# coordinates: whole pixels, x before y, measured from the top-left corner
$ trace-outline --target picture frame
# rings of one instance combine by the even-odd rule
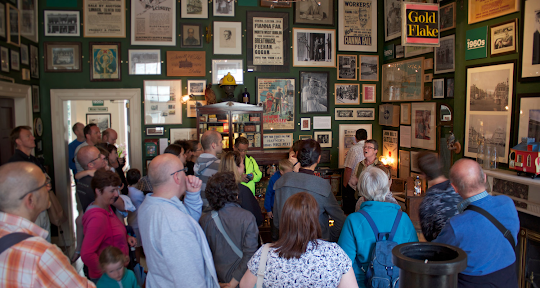
[[[386,19],[385,24],[385,41],[388,41],[397,38],[401,37],[401,0],[384,0],[384,19]]]
[[[434,61],[433,63],[433,58],[428,58],[424,60],[424,70],[431,70],[433,69]]]
[[[376,89],[377,85],[375,84],[362,84],[362,103],[376,103],[377,98],[376,95]]]
[[[435,48],[431,47],[419,46],[403,46],[404,48],[404,57],[407,58],[416,56],[433,52]]]
[[[109,0],[105,3],[101,0],[83,0],[83,34],[85,38],[126,38],[126,0]],[[153,5],[150,1],[146,1],[147,5]],[[136,24],[140,25],[140,21]],[[142,6],[140,2],[138,5]]]
[[[322,0],[318,2],[311,2],[307,1],[295,2],[294,9],[294,24],[316,25],[319,26],[334,26],[334,19],[335,15],[334,8],[334,0]],[[316,8],[313,4],[317,4],[320,3]]]
[[[111,120],[111,113],[87,113],[86,116],[86,125],[91,124],[96,124],[102,133],[105,129],[111,128],[112,127]]]
[[[438,125],[443,126],[447,126],[452,127],[453,125],[453,120],[454,116],[453,109],[447,104],[442,103],[438,103],[438,107],[437,112],[439,113],[437,118],[438,120]]]
[[[300,86],[301,90],[300,95],[300,114],[317,113],[329,113],[329,71],[300,71]]]
[[[332,131],[315,131],[313,137],[317,142],[319,142],[321,148],[331,148],[332,146]]]
[[[376,52],[377,52],[377,10],[377,0],[347,0],[347,6],[344,0],[338,0],[338,15],[343,15],[338,18],[338,38],[339,44],[338,46],[340,51]]]
[[[9,72],[10,70],[10,60],[9,49],[6,47],[2,47],[4,46],[0,47],[0,51],[1,67],[1,71],[4,72]]]
[[[395,59],[395,44],[388,44],[383,46],[383,63]]]
[[[296,78],[266,77],[257,77],[256,80],[256,103],[262,104],[263,110],[263,126],[265,131],[295,130],[295,96]]]
[[[412,125],[411,146],[413,147],[431,150],[436,150],[436,119],[437,115],[436,110],[436,102],[421,102],[419,103],[411,103],[411,121]]]
[[[159,149],[159,139],[145,139],[144,144],[144,148],[146,157],[154,157],[158,155],[160,150]],[[147,161],[148,165],[150,164]]]
[[[178,140],[198,140],[197,135],[197,129],[195,128],[170,128],[169,131],[170,139],[170,143],[173,143]]]
[[[336,122],[337,121],[349,121],[347,120],[364,121],[375,120],[375,108],[335,108],[335,113],[334,113]]]
[[[144,80],[144,111],[145,125],[154,125],[159,124],[163,125],[176,124],[182,124],[182,104],[181,100],[182,96],[182,80],[178,79],[176,80]]]
[[[517,53],[517,33],[518,27],[517,18],[511,20],[496,24],[490,26],[490,53],[491,57],[500,56],[510,54]]]
[[[203,79],[199,80],[187,80],[187,90],[190,95],[198,96],[202,96],[206,95],[204,94],[207,84],[206,86],[207,81],[206,79]]]
[[[395,58],[397,59],[402,58],[404,58],[404,46],[400,45],[396,45],[395,48],[395,56],[396,54]]]
[[[80,37],[80,11],[64,10],[44,10],[44,35],[47,37],[57,36],[62,37]]]
[[[441,32],[456,28],[456,2],[453,2],[446,5],[440,7],[440,32]]]
[[[216,55],[242,55],[242,22],[233,22],[213,21],[213,28],[214,38],[213,53]],[[223,1],[227,2],[227,0],[217,0],[219,1]]]
[[[42,119],[39,117],[34,119],[34,133],[39,137],[41,137],[43,133],[44,128]]]
[[[40,72],[39,65],[39,51],[37,46],[31,45],[30,46],[30,72],[31,78],[34,78],[39,79],[39,70]]]
[[[299,135],[298,140],[304,141],[303,140],[313,139],[313,136],[311,135]]]
[[[176,28],[177,12],[176,14],[177,1],[172,0],[148,1],[132,0],[130,8],[131,14],[131,21],[130,25],[131,29],[131,45],[160,46],[176,46],[177,33]],[[154,19],[159,19],[159,26],[151,23],[156,23]],[[196,1],[189,1],[189,3],[196,3]],[[186,1],[180,1],[182,5]],[[203,2],[203,0],[198,0]]]
[[[387,104],[382,104],[378,106],[379,108],[379,125],[384,126],[399,127],[400,119],[400,107],[399,105]]]
[[[128,52],[129,71],[129,75],[161,75],[161,49],[129,49]]]
[[[29,81],[30,79],[31,81],[30,70],[26,68],[22,68],[21,74],[22,80]]]
[[[8,3],[6,4],[7,12],[7,33],[6,42],[15,46],[19,47],[21,43],[21,37],[20,30],[21,26],[20,15],[19,9],[15,8],[17,7]]]
[[[409,59],[382,65],[382,85],[381,102],[387,102],[412,101],[424,101],[424,81],[423,57],[419,57],[417,58]]]
[[[399,150],[399,178],[408,178],[410,174],[410,151],[403,150]]]
[[[38,0],[18,0],[18,6],[21,13],[21,24],[22,22],[21,31],[21,36],[36,43],[38,42],[38,38],[39,33],[38,28]]]
[[[289,133],[271,134],[268,133],[263,135],[263,148],[265,149],[286,148],[290,148],[293,144],[293,133]]]
[[[213,16],[216,17],[234,17],[235,15],[235,1],[223,0],[215,0],[217,1],[213,1]]]
[[[243,85],[243,60],[239,59],[212,59],[212,84],[219,84],[219,81],[230,72],[233,77],[238,85]]]
[[[322,150],[320,156],[320,162],[318,163],[330,163],[331,161],[331,151],[327,149],[326,150]]]
[[[194,0],[196,1],[180,1],[181,13],[181,18],[207,19],[208,17],[208,1],[198,0]]]
[[[347,83],[345,84],[337,83],[334,85],[335,105],[360,105],[360,85],[358,84]]]
[[[427,101],[432,100],[433,96],[433,86],[425,85],[424,88],[424,100]]]
[[[21,64],[25,65],[29,65],[29,54],[28,45],[24,44],[21,43],[20,50],[21,60]]]
[[[10,56],[11,70],[20,71],[20,56],[19,51],[11,50],[10,51],[11,55]]]
[[[535,11],[540,10],[540,3],[537,1],[529,0],[525,0],[523,9],[522,10],[522,34],[520,38],[521,42],[521,56],[519,76],[519,82],[525,82],[540,81],[540,53],[538,53],[540,47],[536,44],[540,36],[540,33],[537,33],[536,28]]]
[[[357,71],[358,55],[353,55],[337,54],[337,80],[357,80]]]
[[[45,48],[44,57],[45,65],[44,69],[46,73],[53,72],[82,72],[82,47],[80,42],[44,42],[44,50]]]
[[[206,76],[206,51],[167,51],[166,58],[167,56],[166,68],[167,66],[167,76],[176,76],[180,77],[184,76],[191,77],[202,77]]]
[[[291,8],[292,6],[292,2],[277,2],[264,0],[260,0],[260,6],[263,7],[272,8],[270,9],[277,8]]]
[[[446,78],[446,97],[449,98],[454,98],[454,78]]]
[[[164,135],[164,127],[150,127],[146,128],[146,136],[160,136]]]
[[[445,78],[439,78],[437,79],[433,79],[433,99],[444,99],[444,95],[445,89],[444,85],[445,83]]]
[[[305,118],[301,118],[300,121],[300,125],[301,131],[310,131],[311,129],[311,118],[307,117]]]
[[[6,38],[6,8],[4,3],[0,3],[0,37],[5,38]]]
[[[359,81],[379,81],[379,55],[360,55],[359,75]]]
[[[186,102],[187,117],[189,118],[193,118],[197,117],[197,113],[196,108],[197,110],[197,104],[204,106],[208,103],[207,102],[206,100],[190,100]]]
[[[455,71],[455,34],[440,38],[440,47],[435,47],[434,56],[434,74],[439,74],[453,72]]]
[[[313,126],[312,124],[313,130],[319,130],[332,129],[332,117],[330,116],[313,116]]]
[[[372,139],[373,135],[372,134],[372,124],[339,124],[339,158],[338,162],[339,168],[343,168],[344,163],[346,154],[352,146],[356,144],[355,134],[358,129],[365,129],[367,133],[367,139]]]
[[[479,0],[468,0],[468,24],[470,24],[484,21],[519,11],[521,1],[517,0],[508,0],[497,2],[487,2]]]
[[[181,37],[181,48],[203,48],[204,37],[203,28],[202,24],[198,23],[180,23]]]
[[[120,61],[121,57],[121,42],[89,42],[90,60],[90,82],[121,81],[121,65]]]
[[[538,142],[540,138],[540,128],[534,123],[537,123],[538,116],[540,112],[540,94],[536,93],[532,93],[528,94],[518,94],[517,101],[518,106],[519,104],[518,123],[518,130],[517,137],[514,142],[515,144],[521,143],[521,139],[526,138],[535,138],[535,141]]]
[[[32,85],[32,101],[33,109],[32,109],[34,113],[39,113],[40,111],[40,103],[39,90],[39,86],[35,85]]]
[[[510,131],[512,126],[513,96],[515,92],[515,85],[514,70],[516,65],[515,61],[507,62],[491,63],[487,65],[467,67],[466,96],[465,138],[464,145],[464,155],[467,157],[476,158],[478,146],[482,141],[487,141],[496,146],[498,162],[504,163],[508,163],[508,154],[510,146]],[[495,91],[492,98],[486,97],[487,91]]]
[[[405,125],[411,125],[411,103],[401,103],[400,106],[401,111],[400,112],[400,124]]]
[[[428,73],[424,74],[424,83],[432,82],[433,80],[433,73]]]
[[[293,67],[336,67],[335,50],[335,29],[325,29],[303,28],[293,28]]]

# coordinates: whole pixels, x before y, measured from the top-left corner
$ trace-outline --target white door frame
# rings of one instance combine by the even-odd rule
[[[33,119],[32,90],[30,85],[26,85],[10,83],[8,82],[0,81],[0,97],[10,98],[14,100],[15,116],[15,126],[28,126],[33,127]]]
[[[136,168],[142,171],[142,160],[141,109],[141,89],[50,89],[51,112],[52,138],[56,189],[55,191],[64,211],[70,220],[63,224],[64,238],[65,243],[61,243],[61,245],[72,246],[75,242],[73,222],[74,219],[70,186],[71,182],[68,161],[68,131],[72,128],[67,126],[67,109],[65,109],[67,101],[84,100],[129,100],[130,106],[129,112],[130,122],[130,127],[128,126],[129,135],[131,167]]]

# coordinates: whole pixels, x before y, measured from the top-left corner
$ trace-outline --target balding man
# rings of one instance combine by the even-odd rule
[[[78,151],[77,158],[83,169],[84,170],[97,170],[101,168],[105,168],[107,165],[107,161],[104,155],[100,153],[99,149],[94,146],[84,146]],[[95,199],[95,194],[91,186],[92,176],[88,175],[80,179],[77,184],[76,188],[76,192],[80,202],[83,213],[86,209]]]
[[[433,242],[444,243],[459,247],[467,253],[467,268],[458,277],[458,288],[479,288],[488,287],[513,288],[518,286],[515,264],[515,246],[520,225],[517,212],[513,200],[504,195],[496,196],[489,195],[485,189],[486,177],[480,166],[476,162],[469,159],[461,159],[454,164],[450,171],[450,181],[452,186],[461,196],[464,200],[458,204],[459,214],[451,218],[438,236]],[[495,223],[502,225],[501,231]]]
[[[70,264],[67,258],[58,247],[46,241],[48,232],[33,223],[41,212],[45,211],[49,205],[49,196],[50,182],[46,176],[39,167],[31,163],[23,162],[7,163],[0,167],[0,235],[2,244],[7,243],[8,237],[13,239],[13,244],[0,253],[0,271],[2,286],[11,287],[96,287],[93,283],[78,274]]]
[[[70,159],[69,163],[69,167],[72,171],[73,175],[77,174],[77,169],[74,161],[71,160],[75,157],[75,151],[79,145],[80,145],[85,142],[84,129],[84,124],[78,122],[74,124],[72,128],[72,132],[76,135],[76,139],[73,140],[68,146],[68,159]]]
[[[78,153],[80,148],[87,146],[94,146],[97,144],[101,143],[101,133],[99,127],[98,128],[96,124],[92,124],[92,123],[85,126],[83,132],[85,136],[86,141],[79,145],[76,149],[74,155],[74,160],[76,165],[77,171],[77,173],[83,171],[84,169],[80,164],[78,161],[77,156]]]
[[[200,195],[201,180],[194,176],[186,176],[184,166],[179,158],[171,154],[163,154],[154,158],[151,162],[148,169],[148,175],[153,187],[153,194],[149,194],[139,208],[138,217],[139,226],[148,266],[148,273],[145,287],[219,287],[211,252],[204,233],[198,223],[201,214],[202,202]],[[184,201],[179,200],[185,195]]]
[[[111,128],[107,128],[109,129],[105,129],[102,133],[102,143],[112,144],[115,145],[118,136],[117,132],[113,129]]]
[[[208,179],[219,171],[220,159],[216,156],[222,152],[222,138],[221,134],[215,131],[206,131],[201,138],[201,144],[203,148],[204,153],[199,156],[194,166],[194,175],[198,177],[202,182],[201,193],[201,197],[203,200],[203,206],[207,208],[208,204],[204,193]]]

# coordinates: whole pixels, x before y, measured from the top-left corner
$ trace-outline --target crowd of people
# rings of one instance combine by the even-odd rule
[[[392,195],[390,171],[377,160],[378,145],[362,128],[356,132],[356,142],[346,156],[342,207],[337,200],[328,181],[317,176],[315,172],[321,158],[321,146],[313,139],[295,142],[289,151],[289,158],[279,161],[279,169],[270,178],[263,207],[272,227],[272,243],[263,244],[259,229],[264,221],[263,211],[254,195],[256,183],[263,177],[255,159],[247,154],[249,142],[245,137],[236,137],[232,151],[223,151],[221,134],[215,131],[206,131],[199,141],[175,141],[149,163],[146,176],[136,169],[124,169],[125,160],[119,157],[116,146],[117,132],[111,129],[100,132],[96,125],[76,123],[72,129],[77,138],[69,146],[69,161],[76,184],[76,196],[79,215],[76,220],[77,244],[70,261],[58,247],[50,243],[50,224],[47,215],[52,184],[44,166],[31,152],[35,145],[31,127],[21,126],[12,130],[11,139],[17,150],[8,163],[0,166],[0,272],[4,287],[180,287],[374,287],[373,265],[374,249],[379,241],[390,240],[398,244],[418,241],[418,233],[410,219]],[[451,167],[449,180],[444,177],[438,158],[431,153],[419,153],[418,166],[430,183],[419,211],[421,231],[427,241],[455,245],[468,253],[467,268],[458,275],[459,287],[517,287],[515,245],[519,228],[519,219],[513,201],[505,196],[491,196],[485,189],[486,176],[476,161],[460,159]],[[70,264],[81,257],[86,277],[81,275]],[[145,257],[147,270],[142,272],[140,262]],[[398,269],[388,264],[387,270]]]

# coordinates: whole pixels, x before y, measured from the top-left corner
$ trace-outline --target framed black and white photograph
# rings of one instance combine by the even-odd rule
[[[340,51],[377,52],[377,11],[377,0],[338,0],[338,15],[341,15],[338,19],[338,46]]]
[[[411,146],[413,147],[431,150],[436,150],[436,114],[436,103],[434,102],[411,103],[411,113],[412,133]]]
[[[146,128],[146,136],[160,136],[164,135],[164,127],[148,127],[150,128]]]
[[[396,54],[395,58],[397,59],[405,57],[404,56],[404,46],[400,45],[396,45],[395,48],[395,56]]]
[[[234,8],[235,1],[227,0],[214,0],[213,3],[213,16],[216,17],[234,17],[235,15],[235,6]]]
[[[444,86],[445,80],[444,78],[440,78],[438,79],[433,79],[433,98],[435,99],[440,98],[444,98]]]
[[[287,1],[287,2],[282,1],[276,2],[278,1],[264,0],[260,0],[260,6],[263,7],[272,8],[270,9],[277,8],[290,8],[292,7],[292,3]]]
[[[300,121],[301,131],[310,131],[311,129],[311,118],[307,117],[308,118],[301,118]]]
[[[191,95],[197,96],[204,95],[204,92],[206,88],[206,80],[189,80],[188,79],[187,84],[188,93]]]
[[[335,44],[335,29],[324,29],[302,28],[293,28],[293,67],[336,67],[335,51],[336,53]]]
[[[355,120],[355,115],[356,109],[354,108],[335,108],[335,111],[334,116],[336,121],[349,120]]]
[[[208,1],[200,0],[191,0],[189,1],[180,1],[181,9],[181,18],[191,18],[204,19],[208,18]]]
[[[25,65],[29,65],[29,56],[28,45],[24,44],[21,44],[20,48],[21,64]]]
[[[517,41],[517,19],[512,19],[512,20],[490,26],[490,51],[491,56],[500,56],[508,54],[517,53],[517,47],[516,45]]]
[[[161,62],[160,49],[143,50],[141,49],[128,49],[129,65],[129,75],[161,75]]]
[[[437,74],[453,72],[455,71],[455,34],[453,34],[448,36],[440,38],[440,47],[435,47],[434,58],[435,58],[434,62],[434,74]]]
[[[213,53],[217,55],[242,55],[242,22],[229,22],[213,21],[214,29],[214,47]]]
[[[67,36],[76,37],[80,36],[80,11],[58,10],[44,10],[44,24],[45,36]]]
[[[12,5],[8,3],[6,7],[7,7],[7,33],[6,42],[16,46],[20,46],[21,41],[20,26],[21,26],[20,15],[19,9]]]
[[[5,5],[4,3],[0,3],[0,37],[5,38],[6,38],[6,20]]]
[[[332,131],[316,131],[318,132],[314,132],[314,139],[319,143],[322,148],[331,148],[332,146]]]
[[[379,56],[377,55],[360,55],[360,63],[359,68],[360,66],[360,72],[359,81],[378,81],[379,79],[379,65],[378,67],[379,60]]]
[[[0,47],[0,51],[1,67],[1,71],[4,72],[9,72],[10,70],[9,50],[9,49],[5,47]]]
[[[403,1],[397,0],[385,0],[384,2],[385,32],[385,41],[388,41],[397,38],[401,37],[401,2]]]
[[[446,97],[449,98],[454,98],[454,78],[446,78]]]
[[[38,24],[38,0],[18,0],[18,7],[21,13],[21,36],[22,36],[34,42],[38,42],[38,28],[37,22]]]
[[[334,87],[335,89],[335,105],[360,105],[359,88],[359,84],[338,84],[336,83]]]
[[[181,48],[202,48],[204,39],[203,38],[203,29],[202,24],[192,23],[181,23]]]
[[[111,128],[111,113],[105,113],[93,114],[87,113],[86,116],[86,125],[91,124],[96,124],[102,133],[105,129]]]
[[[357,59],[357,55],[346,55],[338,54],[337,57],[338,63],[337,70],[337,80],[357,80],[357,65],[358,61]]]
[[[440,7],[440,32],[452,29],[456,27],[456,2],[453,2],[446,5]]]
[[[294,24],[318,25],[333,26],[334,24],[334,0],[321,0],[319,1],[301,1],[295,2],[294,9]]]
[[[16,71],[20,71],[20,58],[19,51],[11,50],[9,51],[11,52],[10,59],[11,65],[11,69]]]
[[[243,80],[243,60],[235,59],[222,59],[218,60],[214,59],[212,62],[212,84],[218,84],[221,79],[229,73],[235,78],[236,84],[240,85],[244,83]]]
[[[434,50],[434,48],[432,47],[416,46],[404,46],[404,57],[407,58],[424,54],[433,52]]]
[[[39,78],[39,58],[38,47],[33,45],[30,45],[30,67],[31,77],[34,78]]]
[[[375,120],[375,108],[355,108],[355,120]]]
[[[533,94],[519,94],[518,97],[517,104],[519,104],[519,110],[520,112],[518,125],[519,129],[517,143],[520,143],[522,138],[526,137],[529,138],[534,138],[537,143],[540,138],[540,94],[535,93]]]
[[[540,1],[528,0],[524,0],[524,7],[521,8],[522,12],[523,26],[521,39],[522,43],[521,47],[522,51],[521,56],[521,71],[519,71],[519,81],[522,82],[536,81],[540,80],[540,30],[538,27],[540,19],[540,15],[536,12],[540,10]]]
[[[427,82],[432,82],[433,78],[433,73],[428,73],[424,74],[424,80],[425,84]]]
[[[45,72],[82,72],[82,67],[81,63],[82,57],[81,42],[44,42],[44,47],[45,51],[44,55],[45,61]]]
[[[311,113],[328,113],[329,111],[329,72],[325,71],[314,72],[308,71],[301,71],[300,74],[301,103],[300,101],[301,108],[300,110],[302,114]]]
[[[311,135],[299,135],[298,140],[302,140],[302,141],[304,140],[313,139],[313,136]]]
[[[40,105],[39,90],[39,86],[33,85],[32,86],[32,98],[33,108],[33,112],[38,113],[40,112]]]

